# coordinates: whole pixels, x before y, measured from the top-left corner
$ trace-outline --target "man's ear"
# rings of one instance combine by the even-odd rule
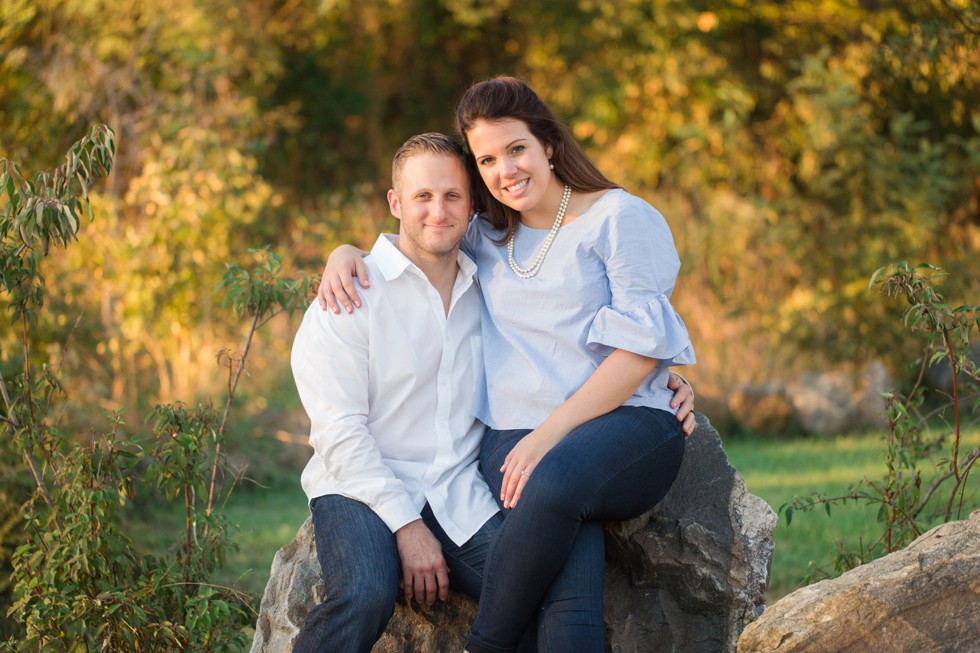
[[[394,189],[388,189],[387,198],[391,214],[398,219],[401,220],[401,210],[398,196]]]

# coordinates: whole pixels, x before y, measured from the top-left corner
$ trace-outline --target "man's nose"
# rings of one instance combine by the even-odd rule
[[[446,201],[443,199],[437,199],[432,202],[431,207],[431,215],[440,219],[445,218],[447,214],[447,210]]]

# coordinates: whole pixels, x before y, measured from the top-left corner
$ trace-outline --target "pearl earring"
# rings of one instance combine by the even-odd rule
[[[550,169],[553,170],[554,170],[554,164],[552,163],[550,163]]]

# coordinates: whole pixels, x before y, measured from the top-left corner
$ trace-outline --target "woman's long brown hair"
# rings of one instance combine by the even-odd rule
[[[457,105],[456,128],[465,141],[471,154],[468,158],[471,173],[474,177],[475,205],[495,229],[507,230],[500,244],[509,238],[519,223],[519,212],[506,206],[493,197],[485,183],[476,182],[480,174],[470,149],[467,134],[478,121],[495,121],[505,119],[515,119],[524,122],[535,137],[544,145],[553,148],[552,161],[557,178],[575,191],[590,192],[620,187],[603,175],[575,141],[567,127],[523,80],[507,76],[498,76],[475,84],[467,90]]]

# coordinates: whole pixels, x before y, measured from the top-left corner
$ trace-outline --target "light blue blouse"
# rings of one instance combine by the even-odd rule
[[[662,361],[624,405],[648,406],[676,412],[669,404],[673,394],[666,386],[670,366],[696,363],[694,352],[684,323],[669,302],[680,263],[668,225],[662,215],[644,200],[617,189],[604,193],[587,212],[560,229],[537,276],[527,280],[517,277],[509,267],[506,247],[493,243],[503,235],[482,219],[472,220],[462,248],[477,264],[482,296],[482,332],[486,382],[482,399],[477,400],[477,417],[494,429],[534,428],[583,384],[614,349],[624,349]],[[526,267],[532,263],[549,231],[519,226],[513,253],[518,264]]]

